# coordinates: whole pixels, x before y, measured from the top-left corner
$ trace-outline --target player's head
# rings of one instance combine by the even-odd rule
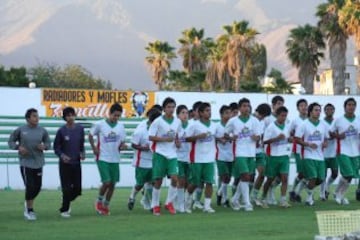
[[[114,123],[118,121],[122,114],[123,110],[122,106],[118,103],[115,103],[111,105],[109,112],[109,118],[110,122]]]
[[[199,107],[198,110],[198,114],[199,112],[200,119],[205,120],[209,120],[211,117],[211,107],[210,103],[204,102],[202,102]]]
[[[296,104],[297,108],[298,112],[299,110],[300,115],[305,116],[307,115],[308,111],[307,112],[308,105],[307,101],[304,99],[299,99]]]
[[[198,101],[194,103],[192,107],[193,117],[195,120],[199,119],[198,109],[199,107],[202,103],[201,101]]]
[[[159,109],[151,109],[153,110],[149,112],[148,119],[149,119],[148,122],[150,124],[157,118],[160,116],[161,116],[161,112],[159,111],[157,110]]]
[[[258,105],[256,109],[255,108],[255,112],[256,112],[259,119],[261,120],[270,115],[271,113],[271,109],[270,105],[266,103],[261,103],[263,104]]]
[[[284,106],[282,106],[277,109],[275,115],[276,113],[276,118],[278,123],[280,124],[284,124],[287,118],[288,113],[288,109]]]
[[[327,103],[324,108],[325,116],[328,117],[333,117],[335,110],[335,108],[333,104],[329,103]]]
[[[232,115],[230,106],[224,105],[222,105],[219,111],[221,118],[221,120],[226,122],[230,119]]]
[[[158,110],[161,114],[163,110],[162,107],[158,104],[156,104],[152,106],[146,113],[146,117],[149,117],[149,114],[152,109]]]
[[[176,109],[176,114],[178,118],[182,121],[183,121],[183,122],[188,120],[188,108],[184,105],[179,105]]]
[[[169,117],[172,116],[175,110],[176,104],[175,100],[172,98],[169,97],[165,98],[162,104],[163,112],[164,110],[165,115]]]
[[[37,109],[33,108],[30,108],[29,110],[28,108],[25,114],[25,118],[26,120],[29,124],[34,126],[38,124],[39,120],[39,117]]]
[[[321,108],[320,104],[319,104],[315,102],[316,103],[311,103],[308,107],[308,117],[309,117],[316,120],[319,119],[321,112]]]
[[[243,99],[240,99],[238,104],[240,113],[242,115],[248,116],[250,113],[250,100],[246,98],[241,98]]]
[[[354,114],[356,107],[356,101],[355,99],[351,97],[351,98],[346,99],[344,103],[344,105],[345,113],[350,114]]]
[[[63,109],[63,113],[62,115],[63,119],[67,122],[70,122],[71,123],[75,121],[76,113],[75,114],[75,109],[71,107],[67,107]]]
[[[278,95],[277,95],[273,97],[271,101],[272,105],[273,113],[277,114],[276,113],[277,108],[278,108],[284,105],[285,102],[283,97]]]
[[[238,116],[239,112],[239,108],[238,103],[234,102],[231,102],[233,103],[229,103],[231,104],[229,105],[231,109],[232,117],[237,116]]]

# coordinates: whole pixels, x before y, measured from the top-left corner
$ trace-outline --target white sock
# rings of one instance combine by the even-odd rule
[[[188,191],[185,191],[185,207],[186,209],[191,208],[191,205],[193,200],[193,196],[192,195],[194,194],[190,194]]]
[[[330,176],[326,182],[325,189],[325,190],[329,192],[330,185],[337,179],[335,177],[335,179],[331,177]]]
[[[281,196],[280,199],[280,200],[282,203],[286,202],[286,194],[285,196]]]
[[[133,187],[131,192],[130,197],[131,199],[135,199],[136,198],[136,194],[139,192],[134,188],[136,187]]]
[[[340,193],[341,198],[344,198],[344,196],[350,184],[345,178],[341,178],[342,183],[343,181],[342,186],[339,193]]]
[[[160,205],[160,189],[153,188],[152,194],[152,198],[151,207],[153,208]]]
[[[323,181],[320,186],[320,195],[321,197],[325,197],[326,183],[327,182]]]
[[[224,183],[221,183],[219,189],[218,187],[217,194],[218,196],[222,195],[223,190],[224,186]]]
[[[197,187],[195,191],[195,194],[192,196],[194,196],[194,200],[200,202],[203,190],[203,188],[201,188]]]
[[[313,196],[312,198],[313,194],[313,189],[307,189],[307,194],[308,194],[307,198],[307,202],[312,202],[313,200]]]
[[[168,193],[166,201],[165,205],[166,204],[173,203],[176,197],[177,193],[177,188],[172,186],[171,184],[168,189]]]
[[[240,181],[239,185],[240,185],[241,192],[243,201],[245,205],[252,205],[250,204],[249,193],[249,182],[246,182]]]
[[[224,202],[228,199],[227,194],[227,188],[228,184],[224,183],[222,183],[222,202]]]
[[[306,185],[306,183],[304,179],[302,179],[298,184],[295,190],[295,192],[298,196],[299,194],[300,196],[301,192]]]
[[[153,188],[152,184],[148,183],[145,183],[144,188],[144,196],[145,200],[149,202],[150,204],[152,197],[152,192]]]
[[[178,209],[184,210],[185,199],[185,195],[184,188],[178,188],[177,191],[177,203]]]
[[[242,193],[241,190],[240,182],[237,186],[236,190],[232,198],[233,200],[238,201]]]
[[[204,203],[204,209],[209,209],[211,206],[211,198],[206,198],[205,196]]]
[[[295,190],[300,181],[298,177],[297,176],[294,180],[292,187],[292,191],[296,191]]]

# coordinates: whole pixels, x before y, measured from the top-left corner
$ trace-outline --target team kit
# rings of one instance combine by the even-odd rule
[[[93,124],[87,136],[94,153],[102,184],[95,202],[95,211],[100,215],[110,215],[110,204],[116,184],[120,180],[119,165],[122,150],[130,148],[134,149],[133,164],[135,171],[135,183],[129,195],[127,206],[132,211],[137,204],[157,217],[164,210],[171,214],[188,213],[199,210],[205,213],[215,213],[213,205],[222,206],[238,211],[253,211],[255,207],[264,208],[275,207],[290,208],[292,202],[304,203],[307,207],[316,205],[315,201],[326,201],[331,199],[340,205],[349,205],[349,201],[345,196],[352,181],[359,174],[360,120],[355,114],[356,102],[354,98],[345,99],[342,110],[344,114],[338,118],[334,119],[335,107],[330,103],[323,106],[315,102],[308,104],[305,98],[296,102],[298,115],[295,119],[288,119],[288,112],[283,96],[274,96],[270,104],[264,103],[253,108],[249,99],[244,98],[220,107],[220,121],[211,121],[212,110],[210,103],[198,101],[189,109],[184,105],[176,105],[175,100],[169,97],[164,99],[162,105],[155,105],[147,111],[145,120],[139,123],[132,135],[131,146],[125,144],[126,135],[124,126],[119,119],[122,113],[122,106],[116,102],[109,110],[109,117]],[[39,117],[36,109],[30,109],[24,114],[28,124],[15,130],[9,138],[9,148],[19,150],[20,168],[25,184],[25,196],[24,217],[28,220],[36,220],[34,201],[41,188],[41,176],[44,159],[43,151],[51,148],[47,130],[38,125]],[[59,158],[59,170],[63,197],[59,211],[61,216],[65,218],[71,217],[71,204],[81,193],[81,162],[85,157],[85,139],[84,128],[75,121],[75,113],[74,108],[68,107],[63,110],[63,117],[66,122],[57,132],[53,146],[55,153]],[[289,184],[290,155],[294,157],[296,165],[296,175],[293,183]],[[164,178],[168,179],[166,202],[159,203]],[[332,193],[329,188],[336,179],[337,183]],[[359,186],[355,196],[356,200],[360,200]],[[217,203],[211,203],[214,195]],[[315,189],[320,193],[315,197]],[[137,201],[137,195],[141,195],[141,199]],[[320,117],[323,110],[325,117]],[[41,143],[35,145],[31,142]]]

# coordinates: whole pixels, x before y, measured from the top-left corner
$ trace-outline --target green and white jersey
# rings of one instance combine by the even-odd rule
[[[97,141],[98,141],[97,145],[99,149],[99,154],[95,160],[100,160],[105,162],[114,163],[118,163],[120,160],[120,154],[119,147],[123,141],[125,142],[126,135],[124,125],[119,122],[113,124],[104,119],[94,124],[90,131],[90,135],[97,136]]]
[[[303,118],[299,116],[292,121],[291,122],[290,127],[290,131],[295,133],[296,130],[304,123],[307,118]],[[292,147],[292,151],[293,153],[302,154],[303,150],[304,151],[302,146],[300,144],[296,144],[296,143],[294,140]]]
[[[216,160],[219,160],[228,162],[232,162],[234,159],[233,146],[234,146],[232,141],[226,141],[226,143],[216,142]],[[217,131],[220,137],[225,136],[225,126],[221,121],[217,123],[216,124]]]
[[[337,143],[336,139],[330,139],[329,138],[328,143],[327,147],[324,150],[324,157],[327,158],[335,158],[337,153]],[[335,121],[330,122],[324,119],[323,121],[326,126],[328,127],[328,131],[330,131]]]
[[[290,128],[289,124],[286,123],[282,125],[278,125],[276,122],[272,122],[266,129],[264,135],[264,141],[278,137],[281,134],[285,135],[285,139],[271,143],[272,144],[267,144],[266,154],[270,156],[282,156],[289,155],[288,146],[288,140],[290,136]]]
[[[135,167],[146,168],[152,168],[152,153],[150,150],[146,151],[135,149],[133,159],[132,165]],[[132,143],[136,145],[140,145],[142,147],[150,146],[151,142],[149,139],[148,130],[149,129],[145,126],[146,127],[141,127],[136,129],[133,134],[132,139]]]
[[[216,124],[211,121],[207,123],[203,123],[202,121],[194,121],[188,128],[186,131],[186,135],[189,137],[205,133],[207,133],[207,137],[202,139],[197,140],[191,144],[190,158],[190,162],[195,163],[210,163],[215,161],[215,156],[216,152],[215,145],[215,137],[221,137],[216,128]]]
[[[171,137],[175,138],[180,133],[181,129],[181,122],[178,118],[173,118],[170,120],[164,118],[166,117],[162,116],[155,119],[150,126],[149,131],[149,136],[167,137]],[[177,158],[175,140],[171,142],[153,142],[151,147],[152,151],[164,156],[168,159],[172,159]]]
[[[258,145],[257,146],[256,150],[256,154],[263,153],[264,153],[264,149],[263,138],[262,136],[261,138]],[[263,135],[265,131],[265,123],[264,118],[263,120],[259,120],[260,131],[261,135]]]
[[[181,128],[179,135],[178,136],[181,143],[180,147],[178,148],[177,149],[177,155],[178,161],[190,163],[190,157],[191,143],[187,142],[185,140],[187,136],[186,133],[186,129],[190,126],[189,123],[184,124],[183,122]]]
[[[335,121],[331,128],[331,132],[336,132],[336,131],[340,134],[345,133],[345,138],[343,139],[338,140],[338,154],[342,154],[351,157],[357,157],[360,155],[359,152],[359,137],[360,119],[357,117],[352,118],[348,118],[344,116],[342,116],[335,120]]]
[[[268,127],[270,124],[276,121],[276,117],[272,112],[271,114],[263,119],[264,123],[264,128]]]
[[[304,148],[303,158],[306,159],[324,161],[323,147],[322,145],[325,140],[329,138],[328,128],[322,121],[318,121],[316,124],[308,119],[307,118],[302,125],[296,128],[295,137],[302,138],[304,142],[310,143],[308,144],[314,143],[317,145],[317,149],[313,149],[308,146]]]
[[[255,117],[251,116],[247,118],[242,118],[237,116],[230,119],[226,125],[225,131],[228,135],[237,137],[235,145],[235,157],[256,157],[256,142],[251,138],[253,135],[260,136],[261,132],[261,128],[259,122]]]

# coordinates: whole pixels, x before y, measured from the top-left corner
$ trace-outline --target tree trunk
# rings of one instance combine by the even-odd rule
[[[360,45],[357,50],[357,60],[358,62],[356,67],[356,71],[357,77],[356,75],[357,81],[357,85],[356,94],[358,94],[360,89]]]
[[[341,95],[345,93],[345,81],[346,59],[346,37],[345,35],[341,35],[339,36],[333,37],[329,39],[329,52],[331,64],[332,73],[333,85],[334,94],[337,95]]]
[[[314,90],[314,78],[316,74],[311,68],[311,66],[300,66],[299,73],[299,77],[301,84],[304,88],[306,92],[305,94],[313,94]]]

